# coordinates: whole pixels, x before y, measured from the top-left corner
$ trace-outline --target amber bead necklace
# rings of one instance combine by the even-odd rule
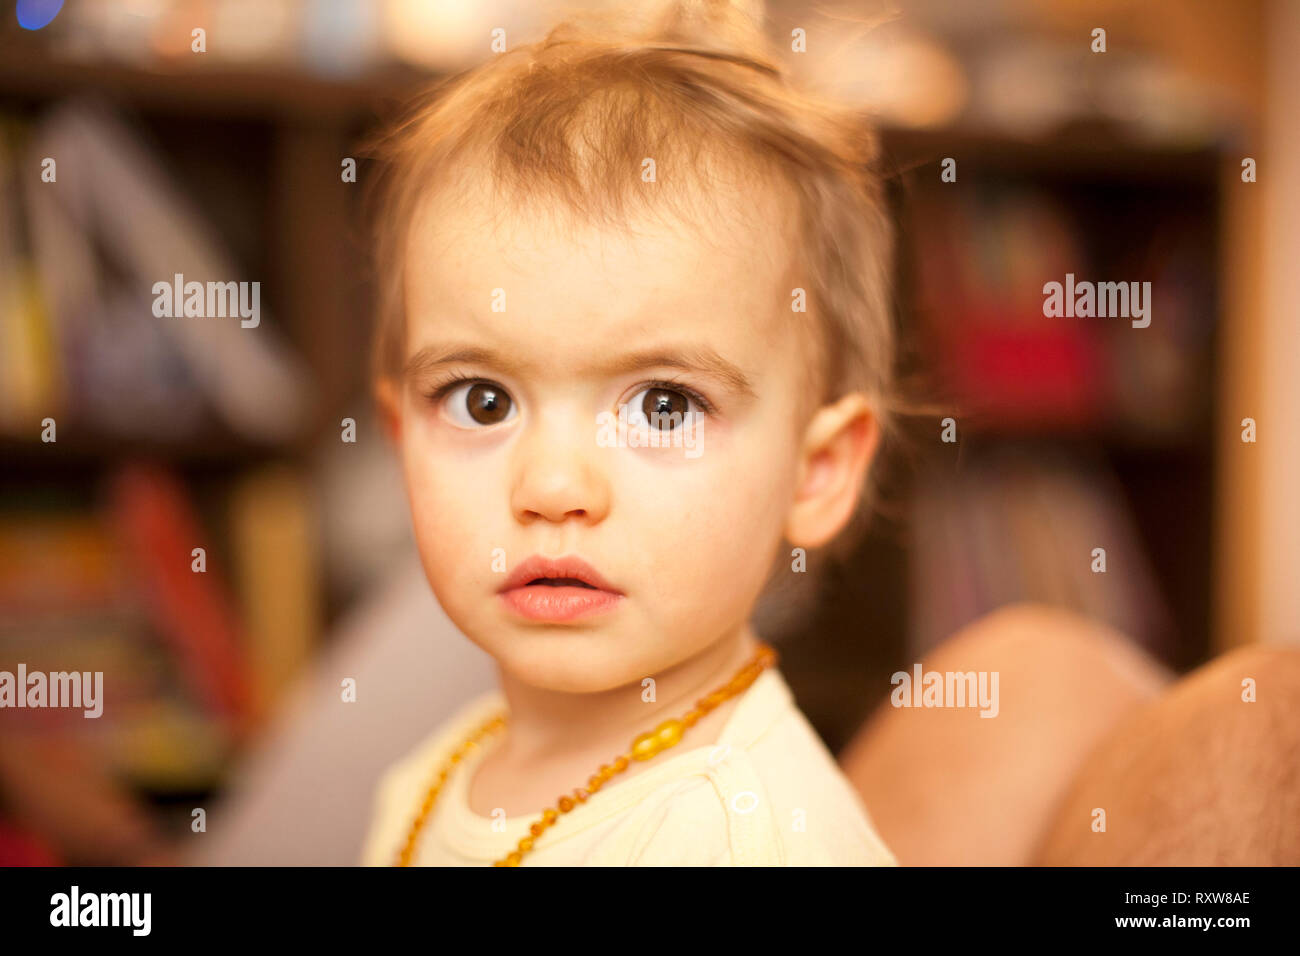
[[[539,819],[530,826],[530,835],[521,838],[515,850],[496,862],[494,866],[519,866],[524,855],[533,850],[536,842],[560,817],[584,802],[614,776],[625,771],[633,760],[646,761],[678,743],[686,730],[727,700],[744,692],[765,669],[778,661],[776,651],[768,645],[761,643],[755,657],[737,672],[729,682],[703,697],[683,717],[665,720],[652,731],[641,734],[634,739],[628,753],[619,755],[611,764],[602,765],[589,779],[585,788],[577,788],[569,795],[562,796],[553,807],[546,808]],[[497,714],[480,726],[446,760],[431,783],[398,856],[397,866],[410,866],[422,831],[437,798],[453,770],[486,735],[498,733],[506,727],[506,714]]]

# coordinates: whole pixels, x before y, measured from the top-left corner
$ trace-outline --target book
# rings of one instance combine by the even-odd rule
[[[313,392],[305,367],[260,310],[254,327],[237,316],[157,315],[157,286],[170,287],[178,275],[205,285],[243,284],[260,290],[260,279],[245,275],[220,246],[212,231],[161,163],[107,106],[73,99],[55,108],[33,131],[22,161],[35,170],[43,157],[59,157],[57,184],[26,177],[23,193],[38,268],[83,414],[100,413],[111,430],[177,436],[192,429],[200,396],[233,432],[260,443],[296,438],[306,420]]]
[[[251,730],[257,718],[244,648],[243,627],[229,588],[217,564],[210,537],[203,531],[182,485],[162,469],[145,464],[125,466],[113,479],[110,492],[113,515],[127,549],[131,565],[147,597],[146,606],[155,628],[170,644],[189,687],[204,706],[227,723],[237,737]],[[203,548],[203,571],[195,570],[195,548]]]

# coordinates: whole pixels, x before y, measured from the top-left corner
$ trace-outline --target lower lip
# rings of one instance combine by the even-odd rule
[[[610,591],[574,586],[529,585],[508,590],[501,593],[501,597],[505,604],[517,613],[532,620],[559,622],[569,621],[610,611],[621,601],[622,595]]]

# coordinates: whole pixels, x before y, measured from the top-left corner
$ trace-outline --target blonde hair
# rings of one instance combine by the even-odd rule
[[[753,14],[732,2],[676,2],[651,27],[634,32],[564,23],[537,43],[519,46],[438,85],[369,149],[386,173],[378,200],[376,262],[381,307],[373,355],[376,378],[400,376],[404,356],[403,263],[408,232],[420,203],[435,187],[471,172],[486,173],[496,189],[517,200],[556,203],[577,220],[620,220],[629,205],[673,204],[672,190],[645,190],[640,175],[643,157],[678,157],[678,162],[657,161],[660,179],[681,168],[695,181],[693,194],[708,196],[708,161],[720,159],[728,169],[760,173],[762,182],[780,184],[794,204],[792,253],[815,327],[818,406],[855,390],[867,394],[882,429],[889,434],[894,344],[890,306],[892,231],[876,166],[877,142],[863,114],[793,89],[771,53]]]

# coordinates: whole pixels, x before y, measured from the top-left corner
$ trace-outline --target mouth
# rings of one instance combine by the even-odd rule
[[[558,623],[610,612],[624,601],[624,594],[608,582],[589,564],[577,556],[554,558],[535,555],[528,558],[515,568],[499,591],[500,600],[513,613],[528,620]]]

